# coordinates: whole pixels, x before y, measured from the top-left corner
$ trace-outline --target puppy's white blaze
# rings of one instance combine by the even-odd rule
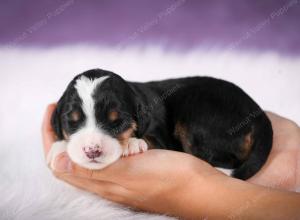
[[[106,80],[110,76],[106,76],[98,78],[92,80],[87,77],[83,76],[81,76],[76,82],[75,89],[76,87],[77,92],[83,103],[82,102],[82,107],[83,111],[85,114],[87,119],[86,124],[86,126],[90,127],[92,126],[96,127],[95,110],[95,105],[93,97],[92,97],[97,86],[101,85],[102,82]]]
[[[84,126],[76,132],[70,136],[70,139],[67,147],[67,151],[71,159],[76,163],[86,168],[93,169],[101,169],[115,161],[122,155],[122,148],[118,141],[107,134],[100,128],[97,124],[95,113],[95,102],[93,96],[96,88],[102,84],[109,76],[100,77],[92,80],[84,76],[82,76],[76,81],[75,88],[78,94],[82,101],[82,109],[85,115],[86,119]],[[83,150],[83,147],[93,145],[98,144],[101,149],[102,153],[100,157],[94,158],[94,162],[91,162],[91,159],[87,158]]]
[[[215,167],[216,169],[220,171],[229,176],[231,176],[233,172],[233,169],[227,169]]]

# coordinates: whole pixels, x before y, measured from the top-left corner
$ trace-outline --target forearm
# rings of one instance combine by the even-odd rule
[[[185,219],[238,219],[295,219],[300,218],[300,194],[280,191],[251,184],[235,179],[221,176],[217,176],[214,178],[209,178],[212,180],[208,187],[205,187],[205,191],[201,189],[201,183],[204,181],[200,178],[189,185],[186,189],[179,193],[174,209],[174,215],[180,216]]]

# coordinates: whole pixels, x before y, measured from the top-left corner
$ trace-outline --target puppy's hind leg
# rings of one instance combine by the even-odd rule
[[[235,169],[233,173],[233,177],[234,177],[244,180],[248,179],[258,172],[265,163],[267,160],[272,147],[273,139],[273,133],[272,126],[270,121],[265,114],[264,114],[260,116],[260,120],[259,121],[260,123],[255,126],[254,138],[254,142],[251,153],[250,154],[246,161],[244,161],[242,165],[236,169]]]

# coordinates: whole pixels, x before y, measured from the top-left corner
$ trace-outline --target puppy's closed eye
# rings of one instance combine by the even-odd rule
[[[114,122],[112,121],[116,121],[119,117],[119,113],[117,111],[113,110],[108,113],[108,117],[109,121]]]
[[[76,122],[80,120],[80,112],[76,111],[73,111],[70,115],[70,119],[71,121]]]

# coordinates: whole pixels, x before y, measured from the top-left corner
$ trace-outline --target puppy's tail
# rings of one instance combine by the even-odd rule
[[[265,113],[262,113],[257,119],[254,123],[254,135],[253,133],[254,141],[252,151],[247,160],[243,162],[241,166],[234,170],[232,176],[240,179],[245,180],[249,178],[259,171],[266,161],[270,152],[272,147],[273,137],[273,132],[271,123],[269,119]]]

